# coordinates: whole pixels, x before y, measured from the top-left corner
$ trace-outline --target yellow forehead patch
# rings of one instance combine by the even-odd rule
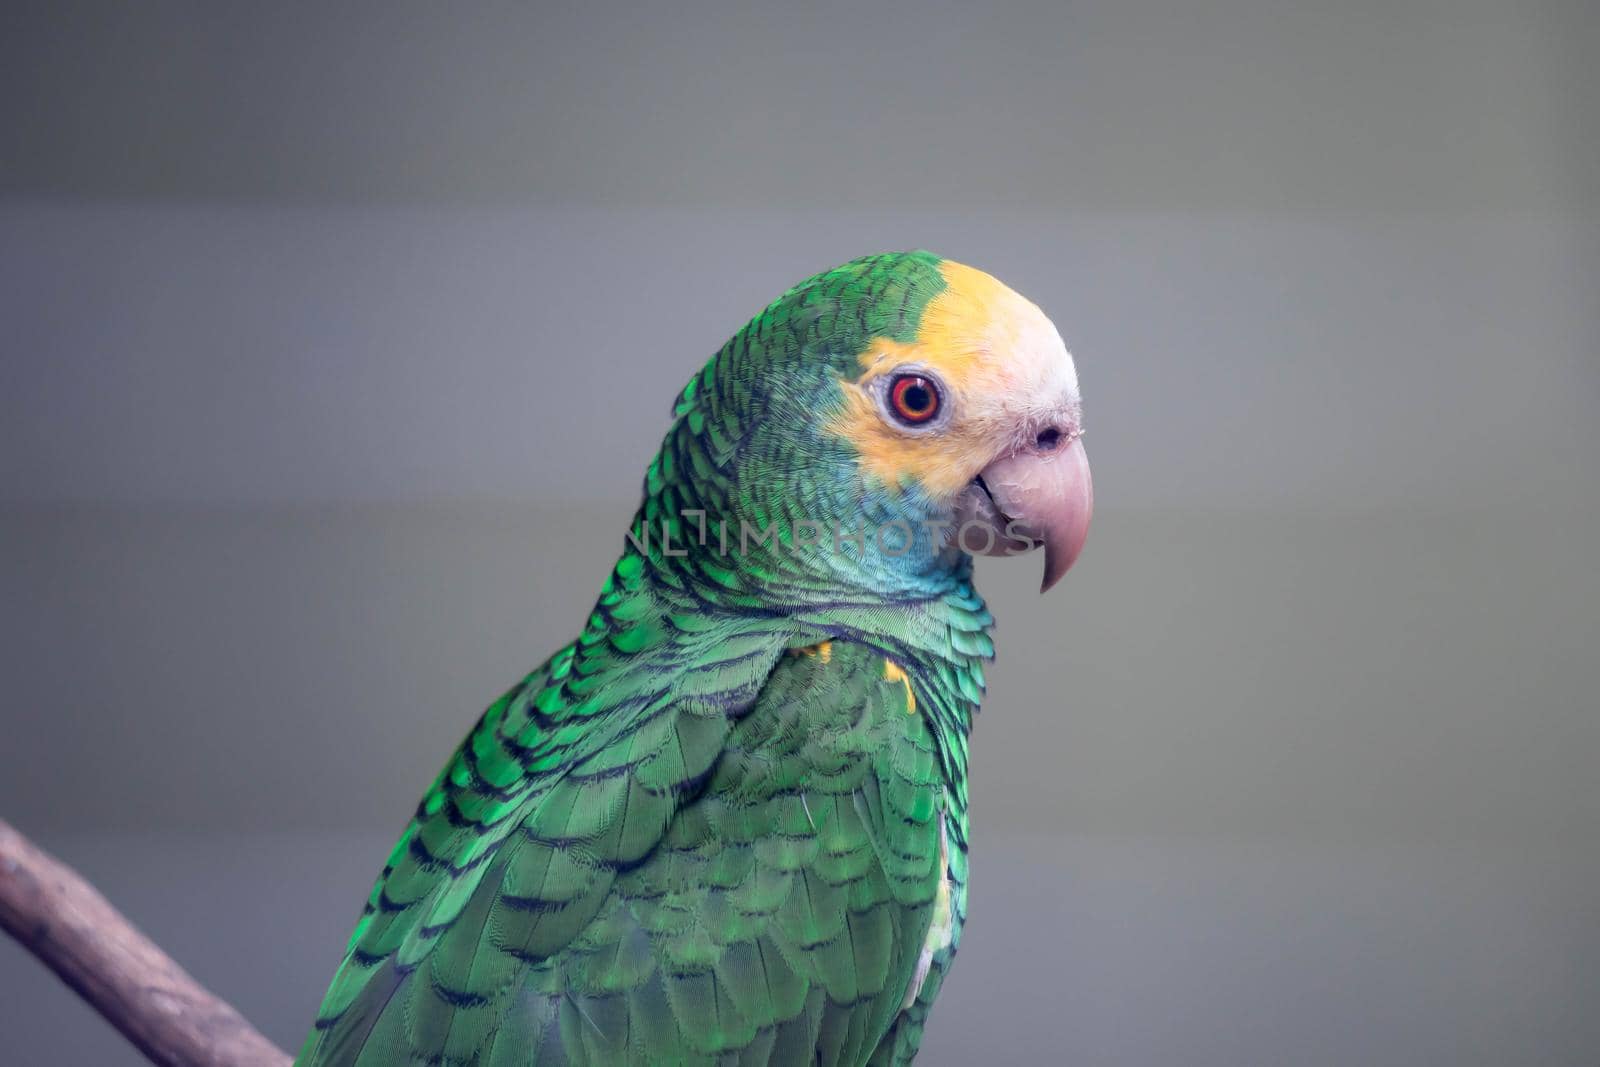
[[[892,485],[913,477],[935,496],[956,493],[994,456],[998,438],[1008,433],[1006,397],[1038,376],[1022,363],[1052,347],[1064,353],[1053,327],[1036,306],[989,274],[947,259],[939,265],[947,287],[925,305],[915,340],[906,344],[885,338],[875,339],[859,357],[862,374],[843,385],[844,407],[828,428],[853,443],[865,473]],[[920,432],[891,425],[882,418],[869,386],[874,379],[909,364],[933,371],[946,386],[942,402],[951,406],[947,426],[942,432]]]

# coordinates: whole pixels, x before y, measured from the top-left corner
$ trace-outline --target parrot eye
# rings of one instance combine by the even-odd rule
[[[941,396],[937,385],[928,377],[916,374],[900,374],[893,379],[888,390],[888,406],[895,419],[907,425],[919,425],[927,423],[938,413],[941,403]]]

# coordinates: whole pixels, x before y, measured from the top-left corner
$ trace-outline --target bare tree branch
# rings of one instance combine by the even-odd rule
[[[258,1033],[233,1008],[205,990],[110,905],[94,888],[69,868],[41,850],[0,819],[0,926],[45,964],[119,1030],[153,1062],[168,1067],[287,1067],[291,1058]]]

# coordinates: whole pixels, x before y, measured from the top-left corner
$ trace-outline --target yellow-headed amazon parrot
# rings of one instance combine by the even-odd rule
[[[664,443],[647,467],[641,503],[581,632],[489,706],[422,799],[374,885],[298,1061],[301,1065],[881,1065],[909,1063],[959,939],[968,897],[968,737],[983,693],[991,617],[971,583],[972,554],[1043,548],[1048,589],[1082,550],[1093,508],[1077,373],[1057,330],[1036,306],[984,272],[921,251],[863,257],[795,285],[735,334],[676,397]]]

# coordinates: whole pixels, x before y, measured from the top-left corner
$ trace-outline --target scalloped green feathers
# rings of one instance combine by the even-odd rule
[[[990,617],[972,587],[965,557],[935,565],[925,550],[889,561],[869,552],[797,551],[780,536],[771,550],[725,555],[682,512],[763,523],[803,513],[844,518],[915,514],[915,487],[869,487],[847,445],[823,433],[815,414],[837,404],[837,381],[874,338],[914,339],[921,309],[943,286],[937,257],[916,253],[859,260],[793,288],[731,340],[677,398],[674,424],[650,469],[632,534],[580,635],[489,707],[425,795],[374,886],[298,1061],[301,1065],[906,1064],[915,1054],[928,1009],[958,943],[966,896],[968,730],[982,693]],[[676,542],[639,535],[669,522]]]

